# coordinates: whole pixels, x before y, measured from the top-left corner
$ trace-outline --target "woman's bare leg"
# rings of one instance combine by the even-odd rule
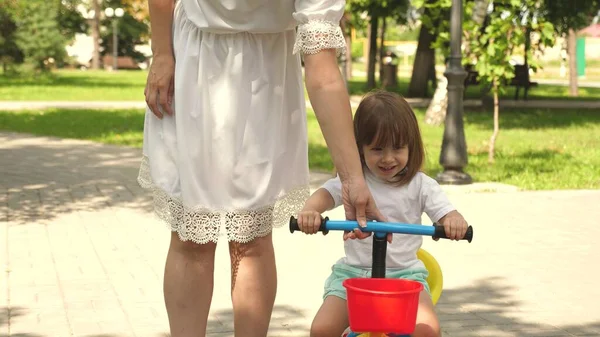
[[[177,234],[173,232],[166,262],[164,278],[164,296],[172,337],[196,337],[205,336],[208,317],[213,292],[214,272],[214,263],[216,243],[209,243],[200,245],[189,241],[184,242],[180,240]]]
[[[266,337],[276,296],[277,280],[274,251],[271,234],[264,237],[258,238],[249,243],[243,243],[229,242],[232,271],[232,297],[234,316],[235,336],[252,337]]]

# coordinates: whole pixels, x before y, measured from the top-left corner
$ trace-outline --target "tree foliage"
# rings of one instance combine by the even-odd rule
[[[89,25],[86,20],[77,9],[77,6],[81,4],[81,0],[52,0],[57,2],[58,10],[57,19],[60,31],[67,41],[69,41],[73,39],[77,33],[85,33],[89,29]]]
[[[62,33],[57,19],[59,6],[57,1],[33,0],[19,2],[15,18],[15,22],[18,28],[15,35],[16,44],[35,69],[45,71],[49,69],[54,62],[61,62],[66,55],[65,47],[66,40]]]
[[[522,50],[526,53],[528,67],[534,71],[539,69],[538,54],[543,53],[544,48],[553,46],[555,38],[553,25],[542,16],[540,0],[493,0],[493,11],[488,14],[488,23],[483,29],[472,24],[466,25],[465,29],[472,37],[468,40],[469,46],[469,54],[465,56],[466,62],[474,63],[479,76],[479,80],[485,84],[496,84],[500,91],[514,76],[514,65],[511,59]],[[525,51],[526,42],[528,46]]]
[[[521,50],[525,53],[525,66],[535,70],[539,67],[537,54],[542,53],[545,47],[553,46],[555,41],[553,25],[544,19],[541,0],[494,0],[492,3],[493,9],[488,15],[485,26],[481,27],[472,21],[465,25],[465,31],[470,37],[467,41],[469,54],[465,56],[466,62],[474,63],[474,67],[478,74],[479,81],[484,85],[491,85],[494,98],[494,131],[489,144],[489,161],[493,163],[495,143],[499,132],[499,116],[498,94],[514,78],[515,68],[511,58]]]
[[[567,34],[570,28],[576,31],[589,25],[594,17],[600,9],[600,0],[545,0],[543,8],[544,15],[550,23],[552,23],[556,32],[561,36]]]
[[[346,6],[347,11],[354,14],[351,20],[354,25],[366,27],[366,23],[361,14],[366,12],[369,16],[374,15],[380,17],[392,18],[396,23],[405,23],[408,16],[408,10],[410,2],[407,0],[348,0]]]
[[[0,0],[0,63],[2,63],[4,72],[8,72],[14,63],[22,63],[24,56],[16,42],[16,35],[17,27],[14,16],[15,16],[15,11],[17,7],[16,0]]]
[[[131,57],[138,61],[142,61],[146,58],[143,54],[135,50],[135,45],[144,43],[149,31],[148,26],[144,21],[138,7],[140,1],[126,0],[105,0],[103,3],[103,8],[112,7],[114,8],[119,7],[123,8],[125,13],[122,18],[104,18],[100,24],[108,28],[101,35],[102,40],[103,54],[112,54],[112,20],[118,20],[118,55]]]

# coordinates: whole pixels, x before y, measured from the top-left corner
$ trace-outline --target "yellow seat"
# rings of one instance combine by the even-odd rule
[[[429,273],[427,280],[431,293],[432,300],[434,305],[436,304],[440,297],[442,292],[443,284],[443,277],[441,268],[436,259],[428,252],[422,248],[417,251],[417,256],[424,264]]]

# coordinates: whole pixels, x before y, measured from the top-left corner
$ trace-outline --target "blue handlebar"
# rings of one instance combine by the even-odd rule
[[[357,228],[364,232],[371,232],[375,234],[379,237],[384,237],[388,233],[395,233],[429,236],[436,238],[447,238],[444,227],[439,225],[430,226],[426,226],[418,224],[411,224],[388,222],[384,222],[368,221],[366,227],[360,227],[357,221],[341,220],[331,220],[327,217],[322,219],[319,231],[321,231],[325,234],[327,234],[329,230],[336,230],[351,231]],[[296,218],[292,217],[291,216],[289,225],[291,234],[296,230],[300,230]],[[463,240],[471,242],[473,235],[473,231],[472,226],[469,226]]]
[[[384,233],[395,233],[419,235],[430,236],[435,236],[435,230],[434,226],[425,226],[421,225],[400,223],[368,221],[366,227],[359,228],[362,231],[375,233],[379,232]],[[338,230],[351,231],[359,227],[358,221],[339,220],[328,220],[324,223],[327,230]]]

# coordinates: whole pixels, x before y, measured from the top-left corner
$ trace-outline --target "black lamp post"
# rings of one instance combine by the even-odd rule
[[[463,0],[452,0],[450,38],[451,55],[449,59],[449,63],[444,74],[448,80],[447,88],[448,90],[448,101],[442,147],[439,162],[445,170],[439,174],[435,179],[441,184],[469,184],[473,181],[469,174],[463,172],[463,169],[468,163],[463,121],[463,99],[464,83],[467,73],[462,67],[461,42],[462,38]]]
[[[113,40],[112,44],[113,52],[113,71],[117,71],[118,67],[118,38],[117,34],[118,28],[118,19],[124,15],[124,11],[122,8],[118,8],[114,9],[115,8],[107,7],[105,11],[106,16],[112,19],[112,24]]]

